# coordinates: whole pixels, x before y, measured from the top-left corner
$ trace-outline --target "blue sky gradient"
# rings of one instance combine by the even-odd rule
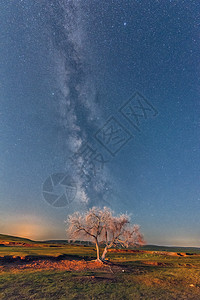
[[[198,1],[95,1],[18,1],[14,3],[3,0],[1,6],[0,83],[1,97],[0,106],[1,148],[0,163],[1,167],[0,180],[0,233],[13,234],[36,239],[48,239],[65,238],[65,220],[69,214],[77,210],[85,210],[94,205],[109,205],[116,213],[125,212],[131,213],[133,222],[140,224],[146,240],[150,244],[193,246],[200,246],[199,237],[200,182],[199,83],[199,45],[200,5]],[[42,194],[43,182],[52,174],[60,172],[70,173],[77,185],[76,198],[68,205],[57,208],[46,202]],[[86,141],[109,161],[89,182],[77,172],[77,165],[71,165],[70,158]],[[133,137],[114,157],[94,138],[96,132],[101,129],[110,117],[114,117]],[[140,118],[140,133],[118,110],[136,92],[140,93],[158,110],[158,115],[149,114],[147,119]]]

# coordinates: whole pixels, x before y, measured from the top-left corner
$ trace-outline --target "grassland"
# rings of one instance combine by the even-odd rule
[[[109,252],[108,257],[110,262],[106,265],[102,267],[97,266],[91,269],[89,264],[82,268],[69,270],[68,268],[63,269],[59,266],[65,266],[66,261],[77,259],[76,265],[84,266],[84,260],[90,261],[91,259],[95,259],[95,249],[92,247],[73,245],[51,244],[30,242],[33,246],[26,246],[27,241],[21,240],[25,246],[0,246],[0,256],[19,256],[23,258],[32,257],[32,262],[15,261],[7,262],[2,259],[0,273],[0,299],[69,299],[115,299],[113,300],[123,299],[200,299],[200,255],[188,255],[184,256],[176,255],[169,255],[159,251],[153,252]],[[47,260],[46,256],[57,257],[66,254],[64,258],[54,264],[49,257],[50,263],[46,265],[42,263]],[[38,268],[34,261],[33,256],[40,258],[42,267]],[[30,268],[24,269],[20,269],[22,266],[30,264]],[[193,248],[190,253],[195,253]],[[184,249],[179,249],[182,253]]]

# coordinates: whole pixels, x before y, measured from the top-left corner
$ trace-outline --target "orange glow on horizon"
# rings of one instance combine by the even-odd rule
[[[59,229],[57,225],[53,224],[47,220],[38,217],[36,216],[24,215],[22,216],[15,216],[11,217],[4,222],[3,225],[3,232],[1,232],[1,233],[19,237],[26,238],[33,240],[59,239],[64,239],[66,238],[65,233],[65,227],[63,223],[63,232]]]

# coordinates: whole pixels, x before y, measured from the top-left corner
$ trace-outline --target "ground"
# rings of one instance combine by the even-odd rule
[[[91,247],[72,245],[38,244],[16,244],[6,245],[1,241],[0,254],[0,299],[7,299],[11,300],[18,299],[65,299],[69,300],[74,299],[115,299],[163,299],[200,299],[200,255],[158,251],[113,251],[108,252],[108,260],[105,265],[94,261],[95,257],[95,249]]]

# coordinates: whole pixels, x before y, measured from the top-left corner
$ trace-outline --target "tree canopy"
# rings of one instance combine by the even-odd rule
[[[76,212],[68,216],[67,223],[68,224],[67,233],[69,238],[74,239],[80,238],[83,240],[89,240],[95,243],[97,252],[97,260],[104,261],[107,252],[109,248],[114,247],[123,246],[121,247],[140,246],[145,243],[143,236],[140,231],[139,225],[131,224],[130,217],[126,214],[122,214],[115,216],[113,212],[107,206],[102,209],[97,207],[93,207],[84,213]],[[100,244],[104,244],[104,249],[100,259]]]

